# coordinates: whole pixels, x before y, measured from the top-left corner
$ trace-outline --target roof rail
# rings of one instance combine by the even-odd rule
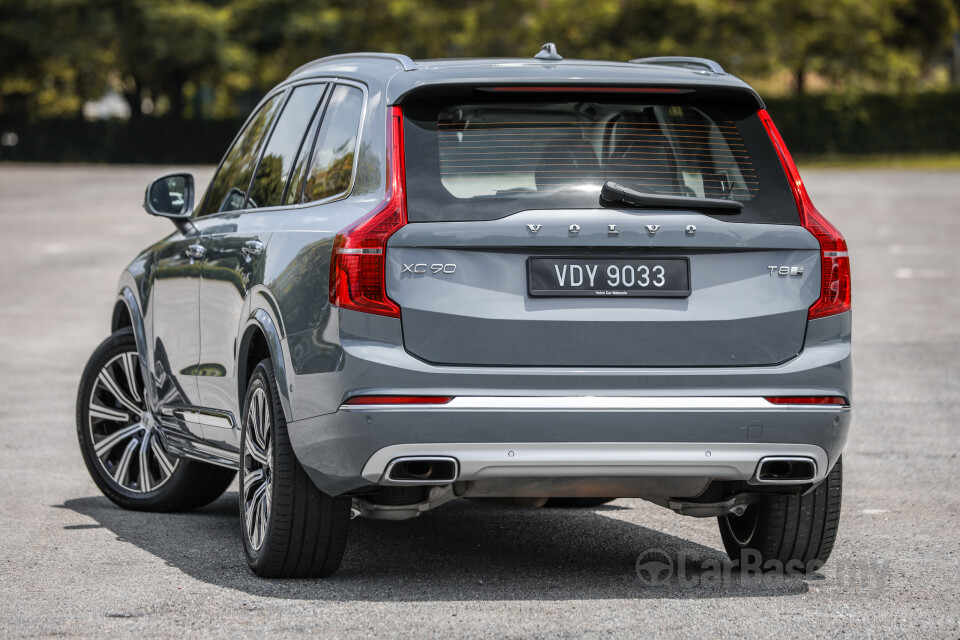
[[[301,71],[327,62],[339,60],[346,60],[358,58],[368,58],[392,61],[396,63],[401,67],[403,71],[411,71],[417,69],[417,67],[413,60],[407,55],[390,53],[374,52],[358,52],[352,53],[338,54],[324,57],[305,64],[293,71],[290,75],[295,75]]]
[[[704,70],[719,74],[726,74],[723,68],[715,61],[705,58],[681,56],[662,56],[658,57],[650,57],[633,59],[628,62],[632,63],[679,67],[697,70]]]

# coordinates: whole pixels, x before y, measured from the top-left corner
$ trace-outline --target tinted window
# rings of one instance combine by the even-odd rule
[[[312,148],[312,144],[316,137],[317,130],[322,117],[322,109],[317,111],[311,123],[303,144],[301,146],[296,159],[293,164],[289,182],[284,199],[285,205],[290,205],[301,202],[303,179],[306,172],[305,165],[311,156]]]
[[[508,196],[520,193],[549,193],[582,186],[600,187],[602,180],[613,180],[635,189],[670,195],[751,199],[757,190],[756,174],[735,126],[725,118],[717,122],[698,109],[690,107],[606,105],[589,114],[579,113],[576,105],[464,105],[441,113],[438,120],[438,149],[441,183],[453,197]]]
[[[323,93],[325,85],[314,84],[295,88],[277,121],[258,166],[256,176],[251,187],[249,198],[259,207],[267,207],[276,206],[282,203],[284,187],[287,183],[297,153],[304,138],[304,133],[316,110]]]
[[[256,207],[256,203],[247,201],[246,193],[253,172],[261,142],[268,131],[282,100],[282,94],[278,94],[265,103],[249,122],[227,154],[220,168],[208,189],[200,216],[214,213]]]
[[[349,188],[353,173],[354,161],[363,105],[363,94],[358,88],[338,84],[332,93],[321,124],[307,178],[304,195],[304,201],[318,200],[344,193]]]
[[[405,111],[407,186],[412,220],[496,219],[526,209],[571,208],[597,208],[602,183],[609,179],[641,191],[660,194],[739,200],[746,205],[736,221],[798,223],[796,208],[777,157],[753,108],[688,100],[672,102],[665,100],[646,103],[544,101],[489,102],[410,105]]]

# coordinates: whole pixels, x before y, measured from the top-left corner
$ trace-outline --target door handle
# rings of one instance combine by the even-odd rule
[[[185,253],[189,258],[198,260],[203,258],[206,252],[206,248],[199,244],[192,244],[187,247]]]
[[[242,248],[243,253],[249,256],[257,256],[261,255],[264,249],[264,246],[262,242],[258,240],[250,240],[245,242]]]

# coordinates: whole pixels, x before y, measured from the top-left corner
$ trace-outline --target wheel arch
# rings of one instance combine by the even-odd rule
[[[140,361],[145,371],[149,371],[146,334],[143,318],[138,300],[133,290],[128,286],[123,286],[120,291],[113,312],[111,320],[111,334],[121,329],[129,327],[133,332]]]
[[[124,328],[132,328],[133,322],[126,301],[121,298],[116,301],[111,320],[111,334]]]
[[[292,421],[286,363],[283,352],[282,337],[276,323],[265,309],[256,309],[250,315],[244,327],[239,345],[236,364],[238,392],[238,404],[242,407],[250,376],[257,363],[265,357],[269,357],[272,361],[283,412],[287,422]]]

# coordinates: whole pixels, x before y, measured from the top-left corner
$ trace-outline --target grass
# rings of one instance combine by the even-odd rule
[[[901,154],[885,155],[881,154],[861,155],[839,155],[799,156],[795,159],[801,169],[890,169],[896,170],[903,169],[930,170],[960,170],[960,153],[931,153],[929,154]]]

